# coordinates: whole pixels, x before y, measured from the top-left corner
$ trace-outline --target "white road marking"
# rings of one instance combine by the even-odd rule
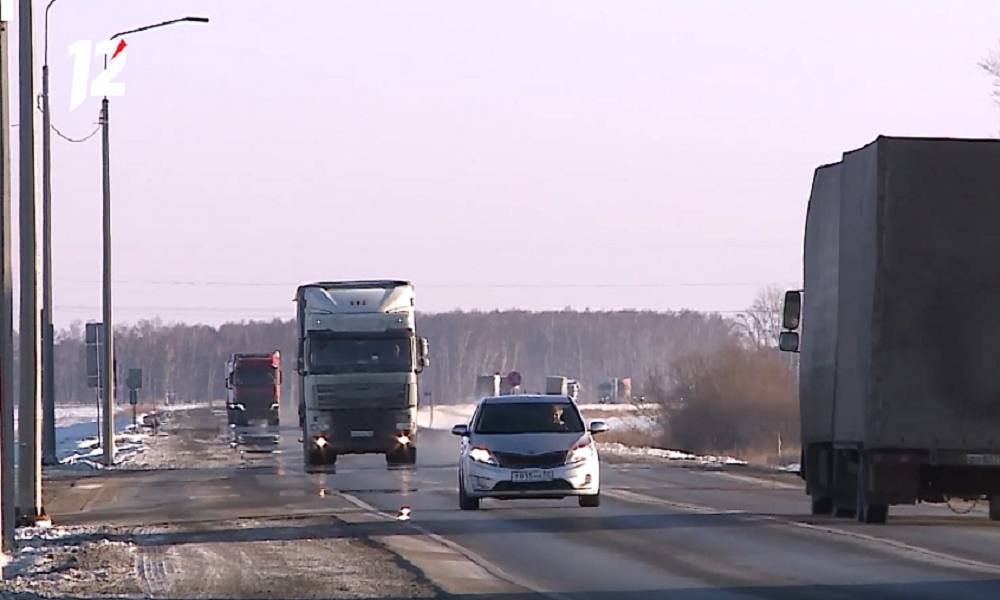
[[[430,531],[411,521],[402,523],[402,526],[410,527],[419,532],[425,537],[450,550],[460,555],[492,577],[511,585],[552,600],[571,600],[570,596],[554,592],[539,589],[508,573],[495,564],[469,549],[444,537]],[[381,510],[350,494],[337,492],[342,498],[360,508],[385,520],[397,521],[395,516]]]
[[[721,510],[703,505],[678,502],[627,490],[613,489],[601,492],[602,494],[628,502],[665,506],[679,510],[701,514],[746,515],[760,521],[768,521],[776,524],[840,536],[854,540],[883,546],[902,554],[912,556],[921,561],[947,566],[956,566],[995,574],[1000,573],[1000,565],[945,553],[914,545],[874,535],[828,526],[805,523],[788,518],[770,515],[757,515],[738,510]]]

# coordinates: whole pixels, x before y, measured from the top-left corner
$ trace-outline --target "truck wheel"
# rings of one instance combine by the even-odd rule
[[[398,448],[395,450],[387,452],[385,456],[388,465],[414,465],[416,462],[416,448],[412,446],[404,448]]]
[[[458,488],[459,496],[459,504],[460,510],[468,511],[475,510],[479,510],[480,506],[480,499],[475,497],[468,496],[466,493],[460,477]]]
[[[275,419],[270,419],[267,424],[271,427],[276,428],[280,426],[280,420],[277,418],[273,418]]]
[[[833,511],[833,500],[831,497],[813,496],[811,499],[811,515],[830,515]]]
[[[888,516],[888,504],[871,504],[867,489],[868,472],[870,468],[867,459],[862,455],[859,460],[857,490],[856,514],[858,522],[869,524],[885,524]]]
[[[989,516],[990,520],[996,521],[1000,521],[1000,494],[992,494],[989,498]]]

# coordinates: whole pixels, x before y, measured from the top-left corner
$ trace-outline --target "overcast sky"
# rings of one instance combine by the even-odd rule
[[[188,14],[210,16],[210,25],[181,25],[127,37],[124,97],[111,100],[115,305],[119,321],[153,317],[199,323],[292,315],[294,285],[316,279],[396,277],[414,280],[421,310],[520,308],[612,308],[733,310],[746,307],[762,284],[795,285],[800,279],[803,218],[813,169],[882,134],[991,137],[1000,129],[1000,110],[990,101],[990,82],[976,64],[1000,39],[1000,1],[871,1],[444,1],[59,0],[51,12],[50,52],[53,121],[64,133],[80,137],[94,130],[99,103],[96,97],[70,112],[71,43]],[[75,145],[53,136],[56,325],[98,318],[100,301],[100,137]],[[38,52],[45,1],[36,1]]]

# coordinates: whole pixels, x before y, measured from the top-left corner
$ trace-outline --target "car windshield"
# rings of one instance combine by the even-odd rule
[[[394,372],[400,372],[413,370],[411,338],[364,338],[360,339],[328,338],[309,339],[308,359],[310,371],[316,373]]]
[[[479,434],[577,433],[584,432],[582,420],[574,405],[568,402],[505,402],[503,403],[486,403],[481,406],[476,421],[474,431]]]
[[[251,368],[249,369],[237,369],[234,375],[235,385],[274,385],[276,382],[276,370],[272,368]]]

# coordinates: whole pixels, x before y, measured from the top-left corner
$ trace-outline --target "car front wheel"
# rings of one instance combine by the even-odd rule
[[[480,499],[478,498],[467,495],[460,475],[458,487],[459,499],[459,506],[461,510],[479,510],[480,506]]]
[[[579,507],[594,508],[600,506],[600,493],[591,495],[578,496]]]

